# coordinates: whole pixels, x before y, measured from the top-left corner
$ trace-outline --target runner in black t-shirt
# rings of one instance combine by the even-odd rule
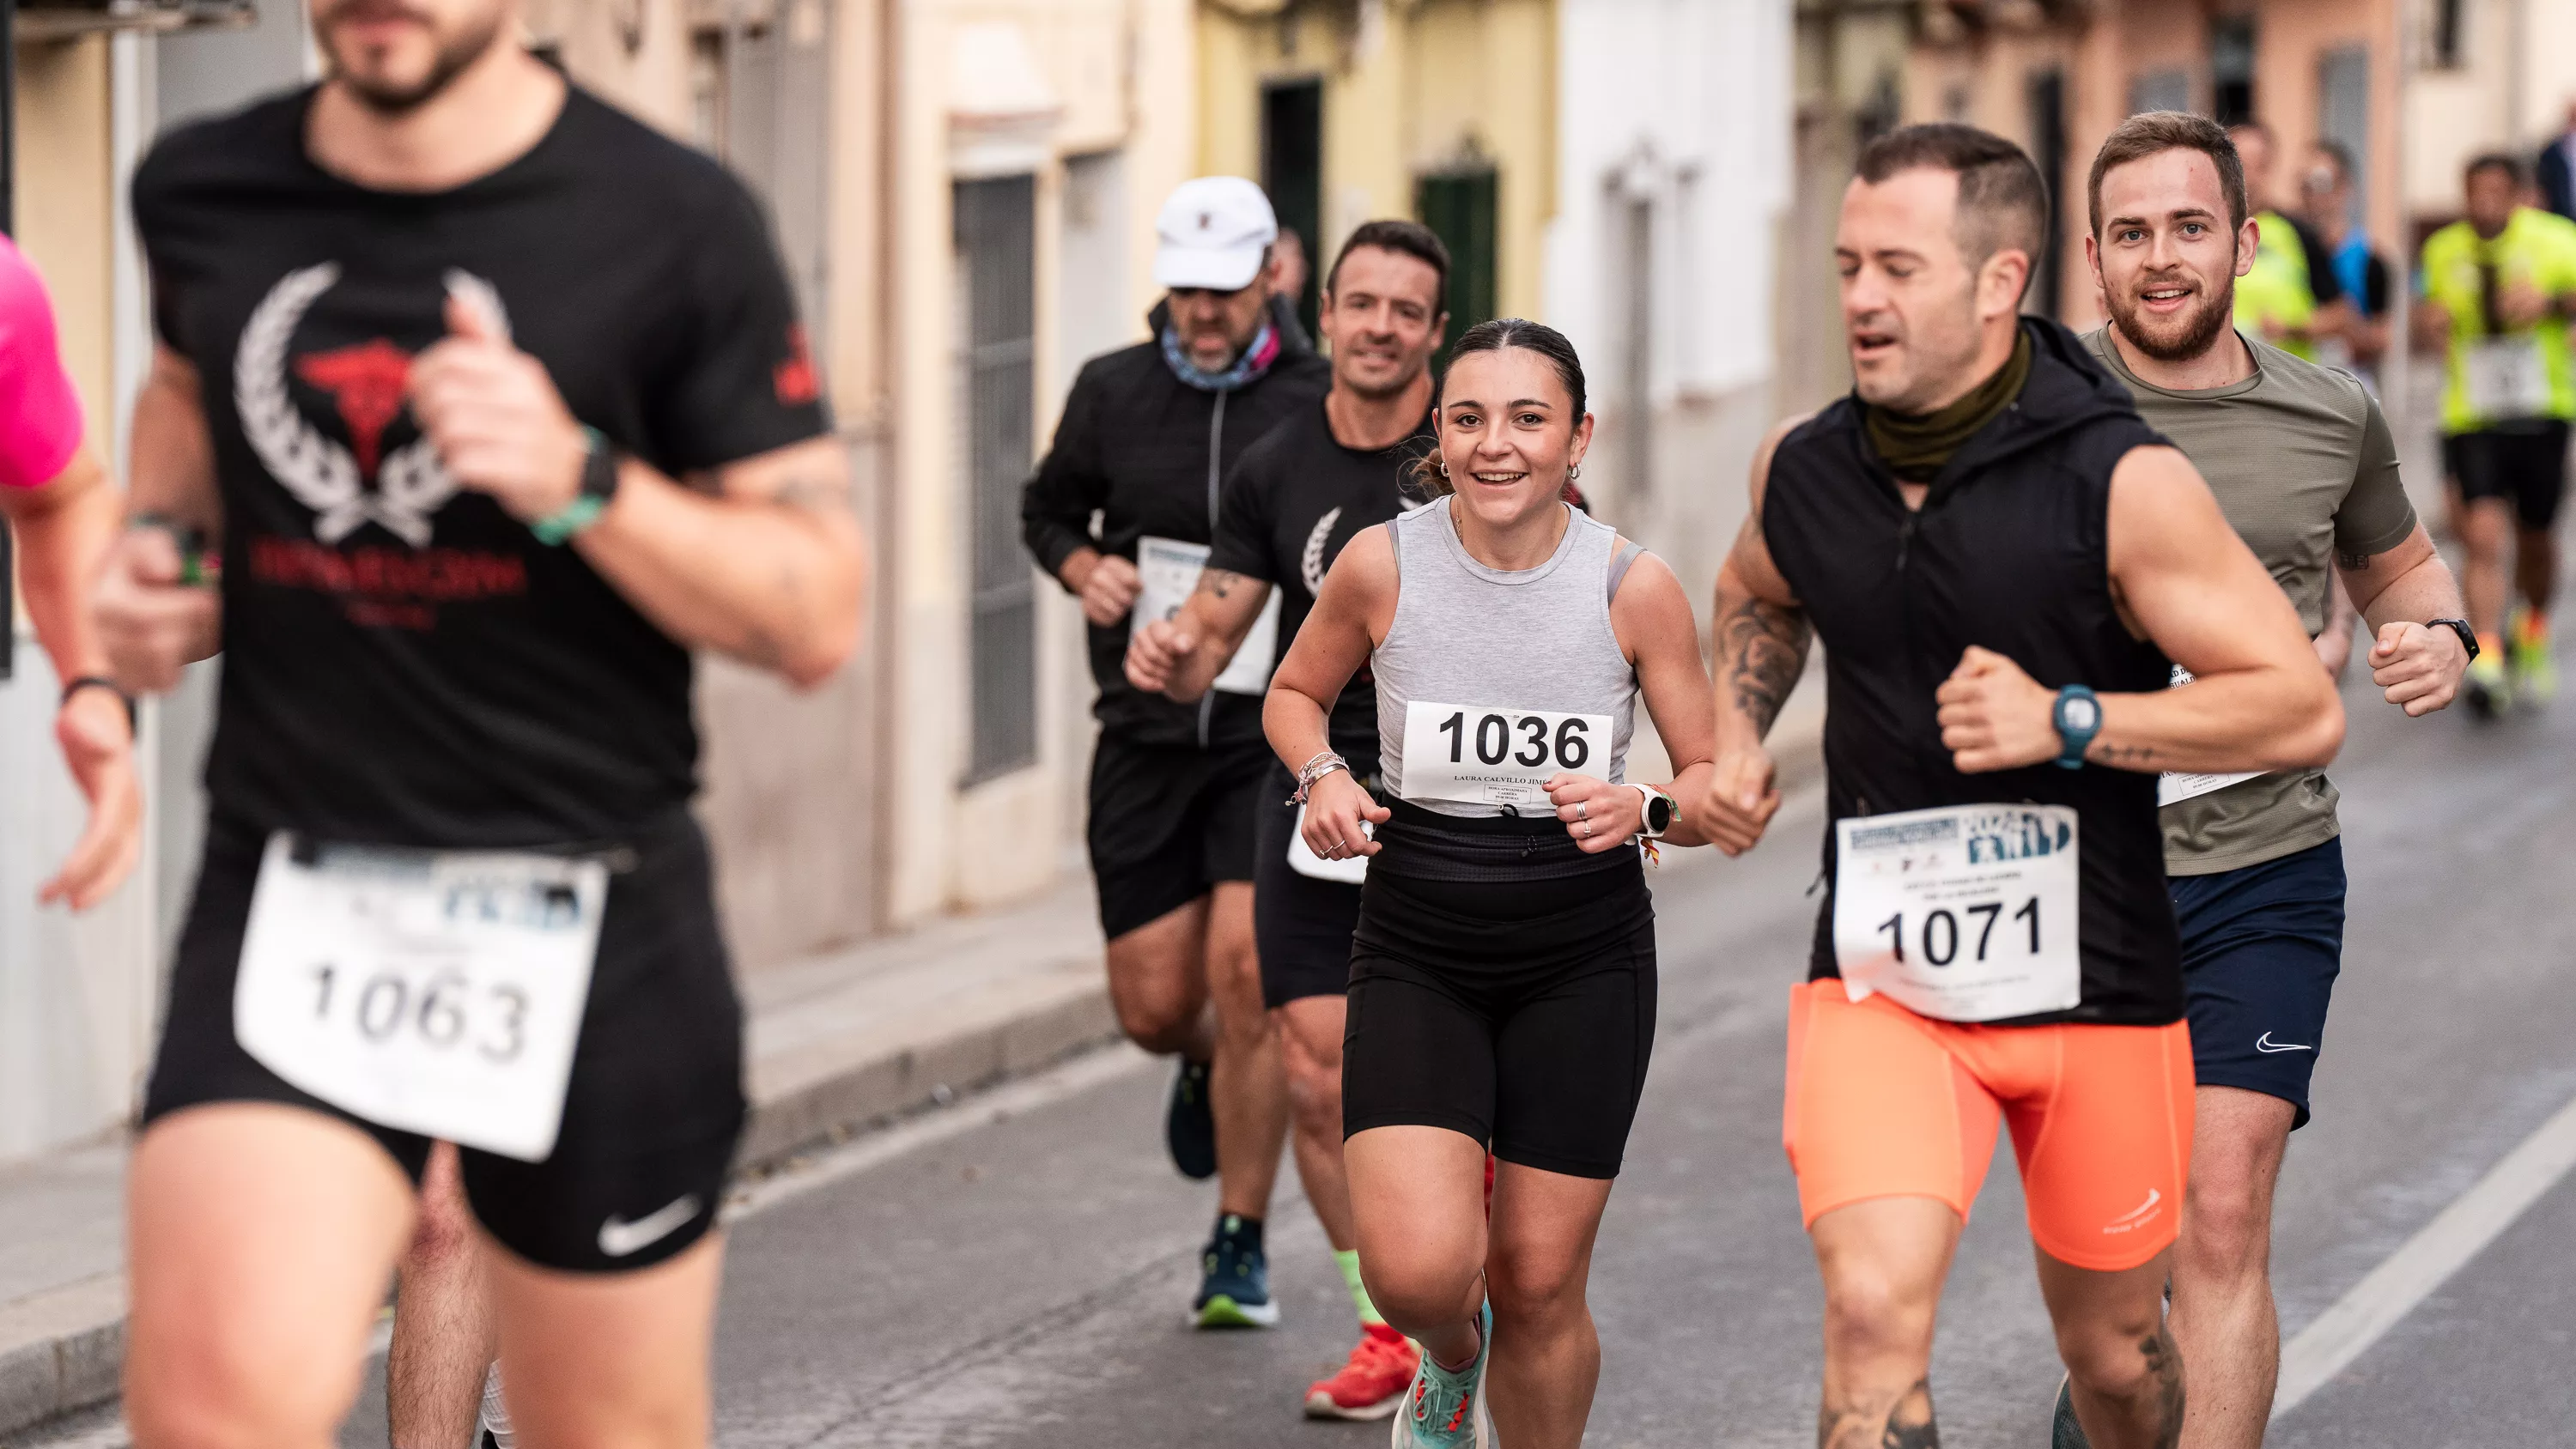
[[[133,206],[152,273],[158,353],[135,407],[130,529],[109,556],[97,609],[121,681],[163,691],[187,661],[225,650],[203,864],[180,944],[130,1182],[133,1302],[127,1407],[138,1441],[325,1442],[345,1412],[432,1137],[461,1142],[463,1184],[485,1233],[513,1401],[534,1437],[675,1447],[705,1443],[720,1185],[742,1120],[740,1020],[696,823],[691,648],[715,648],[809,685],[833,672],[856,640],[860,539],[787,284],[751,197],[713,161],[612,110],[518,48],[512,0],[338,1],[315,14],[329,81],[163,139],[136,175]],[[194,586],[188,555],[220,540],[221,591]]]
[[[1448,253],[1436,235],[1413,221],[1372,221],[1351,233],[1325,282],[1318,321],[1332,348],[1332,389],[1321,402],[1290,416],[1246,452],[1226,480],[1210,558],[1196,590],[1173,619],[1147,623],[1131,642],[1125,668],[1134,687],[1185,702],[1201,698],[1243,645],[1275,592],[1280,600],[1276,650],[1283,655],[1307,616],[1335,556],[1362,531],[1394,518],[1405,505],[1407,469],[1432,452],[1430,358],[1442,341]],[[1341,1057],[1352,934],[1359,912],[1358,862],[1321,862],[1297,838],[1294,778],[1274,759],[1259,799],[1254,911],[1264,998],[1279,1029],[1291,1088],[1296,1156],[1301,1177],[1359,1309],[1364,1335],[1343,1370],[1307,1389],[1306,1411],[1314,1417],[1377,1418],[1393,1412],[1415,1376],[1416,1349],[1380,1317],[1361,1285],[1342,1152]],[[1362,779],[1375,776],[1378,751],[1375,687],[1364,669],[1339,698],[1328,722],[1333,745]]]

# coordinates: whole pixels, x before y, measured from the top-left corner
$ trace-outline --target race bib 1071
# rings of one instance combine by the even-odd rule
[[[1607,781],[1612,744],[1612,722],[1608,715],[1436,703],[1417,699],[1408,702],[1403,746],[1402,797],[1415,802],[1430,800],[1507,807],[1525,814],[1554,808],[1541,786],[1555,774],[1570,773]]]
[[[1150,536],[1139,538],[1137,560],[1141,589],[1131,614],[1131,637],[1151,620],[1171,620],[1194,592],[1211,551],[1208,546]],[[1274,587],[1263,610],[1227,665],[1215,678],[1211,687],[1220,691],[1254,695],[1265,694],[1276,660],[1281,597]]]
[[[234,1029],[242,1048],[288,1083],[368,1121],[535,1162],[548,1158],[557,1138],[605,905],[609,869],[598,860],[506,852],[449,852],[299,845],[284,831],[270,837],[254,892],[234,992]]]
[[[1940,808],[1838,820],[1833,933],[1838,968],[1852,1002],[1880,991],[1921,1016],[1960,1022],[1990,1021],[2075,1008],[2082,998],[2078,940],[2078,818],[2064,806],[1995,804]]]

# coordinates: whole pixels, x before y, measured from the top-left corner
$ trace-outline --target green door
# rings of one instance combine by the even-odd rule
[[[1444,369],[1456,338],[1468,328],[1496,315],[1497,253],[1497,172],[1487,168],[1422,176],[1417,183],[1416,208],[1421,221],[1441,237],[1452,257],[1446,302],[1450,317],[1447,332],[1448,339],[1434,365]]]

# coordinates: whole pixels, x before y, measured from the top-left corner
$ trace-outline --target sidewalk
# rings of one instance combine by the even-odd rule
[[[935,921],[911,932],[755,973],[744,979],[752,1108],[737,1166],[756,1169],[811,1145],[1040,1067],[1117,1035],[1101,962],[1102,944],[1089,880],[1078,875],[1043,896],[1013,908]],[[125,1142],[120,1138],[0,1170],[0,1444],[34,1424],[114,1398],[123,1363],[126,1286],[122,1253]],[[1820,774],[1821,668],[1787,704],[1773,738],[1784,789]]]

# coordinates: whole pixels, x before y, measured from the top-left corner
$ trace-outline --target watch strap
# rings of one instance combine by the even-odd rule
[[[2052,722],[2061,737],[2061,750],[2054,762],[2060,768],[2074,770],[2083,767],[2085,752],[2100,730],[2101,718],[2098,697],[2090,687],[2078,683],[2059,689],[2052,711]],[[2069,728],[2070,705],[2080,701],[2089,707],[2090,724],[2079,728]]]
[[[1625,785],[1641,794],[1640,834],[1649,839],[1660,839],[1671,825],[1671,813],[1678,811],[1678,803],[1669,793],[1649,784],[1631,781]],[[1667,819],[1662,826],[1656,826],[1653,820],[1655,803],[1660,800],[1666,803]]]
[[[586,426],[582,429],[588,444],[577,496],[562,509],[528,525],[538,539],[549,546],[558,546],[594,524],[606,509],[617,488],[618,466],[614,450],[608,439],[596,429]]]
[[[2466,651],[2467,659],[2473,662],[2482,652],[2473,627],[2463,618],[2437,618],[2426,621],[2426,628],[2441,627],[2450,629],[2460,640]]]

